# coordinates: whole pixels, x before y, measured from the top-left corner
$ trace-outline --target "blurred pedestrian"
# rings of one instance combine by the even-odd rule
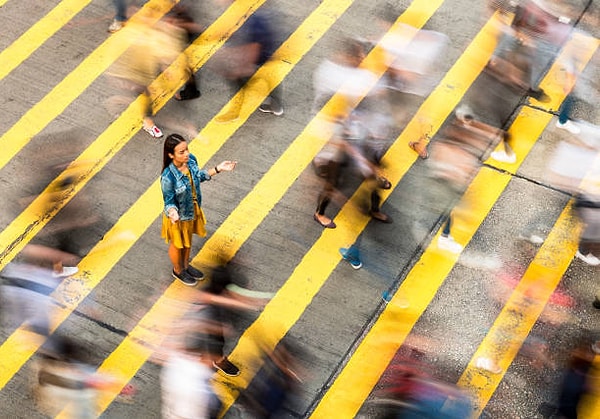
[[[362,151],[349,141],[344,119],[340,118],[333,123],[335,127],[332,137],[315,158],[313,164],[317,172],[324,182],[317,200],[317,207],[313,217],[315,221],[325,228],[336,228],[335,222],[325,214],[326,210],[334,196],[338,195],[343,196],[338,190],[343,171],[354,165],[370,184],[370,200],[367,211],[373,219],[386,223],[391,222],[391,218],[380,210],[381,199],[378,192],[379,188],[390,189],[392,184],[380,174],[380,169],[366,158]]]
[[[282,417],[285,404],[290,401],[302,382],[299,371],[300,366],[296,356],[298,345],[291,344],[289,337],[275,345],[274,349],[268,350],[264,357],[263,365],[247,388],[241,394],[241,404],[251,412],[251,417],[258,419],[276,419]]]
[[[187,285],[193,286],[204,277],[203,273],[197,269],[189,265],[189,260],[193,233],[202,236],[206,235],[205,225],[206,221],[201,207],[202,199],[200,183],[209,180],[221,171],[233,171],[237,162],[225,160],[209,170],[199,168],[196,157],[189,152],[187,141],[180,134],[171,134],[165,139],[163,151],[163,170],[161,176],[161,186],[164,204],[164,210],[161,235],[169,245],[169,257],[173,265],[172,276]]]
[[[155,22],[148,16],[130,24],[129,34],[131,45],[107,73],[111,77],[111,81],[129,96],[135,97],[140,96],[140,112],[142,119],[142,129],[154,138],[162,138],[163,131],[154,124],[153,114],[151,84],[158,75],[178,59],[186,44],[188,35],[186,30],[174,24],[174,20],[164,19]],[[190,75],[188,63],[183,63],[175,68],[178,74],[172,74],[171,78],[189,80]]]
[[[165,16],[165,20],[181,29],[185,31],[186,35],[186,45],[190,45],[203,31],[204,29],[200,24],[196,23],[187,7],[186,7],[180,3],[174,6],[169,13]],[[190,57],[188,57],[188,77],[182,89],[174,94],[176,100],[181,101],[195,99],[201,96],[194,72],[193,65],[190,61]]]
[[[236,31],[217,57],[217,72],[223,76],[229,85],[232,92],[237,95],[237,99],[225,113],[217,116],[216,121],[221,122],[229,122],[237,119],[244,103],[245,89],[252,88],[246,84],[256,71],[260,67],[269,61],[279,44],[278,34],[274,12],[262,6],[251,14],[241,28]],[[266,83],[271,92],[259,107],[259,111],[279,116],[284,112],[282,97],[282,88],[279,84],[275,86],[268,78],[260,81]],[[218,5],[229,6],[234,0],[214,0]]]
[[[50,269],[31,264],[18,262],[10,262],[0,273],[1,280],[0,289],[0,295],[2,299],[0,306],[2,313],[2,323],[4,327],[17,327],[22,324],[35,333],[45,336],[49,335],[51,310],[55,307],[56,302],[52,295],[58,284],[58,279],[53,275]]]
[[[89,419],[98,417],[97,408],[97,400],[101,391],[110,389],[116,382],[109,376],[99,374],[86,358],[86,352],[80,344],[72,339],[62,335],[53,334],[40,351],[40,356],[34,367],[33,389],[37,404],[42,413],[51,417],[57,416],[62,410],[66,413],[65,417],[76,419]]]
[[[125,23],[127,20],[127,0],[113,0],[113,4],[115,9],[115,15],[113,20],[109,26],[108,31],[112,33],[116,32],[120,30],[124,27]]]
[[[162,418],[167,419],[191,418],[198,419],[217,419],[221,406],[221,402],[215,392],[211,382],[213,374],[212,364],[215,357],[206,341],[206,336],[194,330],[188,332],[184,338],[183,347],[177,350],[172,350],[163,365],[160,377],[162,401]]]
[[[266,299],[250,297],[251,293],[242,286],[246,285],[239,276],[234,276],[230,264],[220,260],[217,265],[212,269],[208,285],[202,289],[197,291],[195,300],[194,309],[189,312],[186,319],[186,330],[194,330],[203,335],[207,351],[211,353],[212,366],[222,373],[228,376],[236,376],[240,373],[239,368],[228,359],[224,352],[225,342],[225,337],[233,332],[231,319],[234,313],[247,311],[254,312],[259,311],[264,305]]]
[[[600,265],[600,195],[587,193],[582,193],[576,197],[574,207],[578,216],[584,224],[582,232],[579,239],[578,249],[576,253],[576,257],[589,265],[594,266]]]

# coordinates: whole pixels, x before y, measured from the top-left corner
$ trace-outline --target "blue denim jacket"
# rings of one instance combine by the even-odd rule
[[[174,207],[178,210],[179,216],[181,221],[192,220],[194,217],[194,206],[191,185],[188,176],[177,169],[172,162],[163,172],[161,176],[161,186],[164,203],[164,211],[167,216],[169,209]],[[200,183],[212,178],[206,170],[201,170],[198,165],[197,160],[192,154],[189,154],[188,168],[192,177],[196,191],[196,195],[199,206],[201,206],[201,196]]]

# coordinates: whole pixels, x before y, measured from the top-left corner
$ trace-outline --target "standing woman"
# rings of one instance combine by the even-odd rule
[[[190,154],[186,140],[180,134],[171,134],[165,139],[163,153],[163,171],[161,177],[161,186],[164,203],[164,210],[161,235],[169,245],[168,255],[173,265],[172,276],[187,285],[193,286],[204,277],[203,273],[189,265],[189,260],[193,233],[202,236],[206,235],[205,225],[206,221],[201,206],[201,194],[200,183],[211,179],[214,175],[223,171],[231,171],[236,167],[237,161],[223,161],[210,170],[200,169],[194,155]]]

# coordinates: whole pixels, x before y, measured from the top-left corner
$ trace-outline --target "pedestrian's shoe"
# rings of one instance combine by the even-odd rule
[[[52,276],[57,278],[68,277],[73,275],[79,271],[79,267],[63,267],[61,272],[54,272],[53,271]]]
[[[579,134],[581,131],[580,127],[575,123],[570,120],[567,120],[564,124],[557,120],[556,127],[566,130],[571,133],[574,134]]]
[[[199,281],[204,279],[204,275],[203,272],[197,269],[190,265],[189,265],[186,270],[189,275],[195,279]]]
[[[260,105],[258,109],[262,112],[265,113],[271,113],[275,115],[275,116],[279,116],[283,115],[284,112],[283,107],[278,101],[272,98],[268,98],[271,100],[266,100]]]
[[[228,357],[224,357],[222,360],[218,361],[213,361],[213,366],[224,374],[228,376],[234,377],[239,375],[240,373],[239,368],[232,363],[226,358]]]
[[[594,308],[599,309],[600,309],[600,297],[597,296],[592,304]]]
[[[541,89],[540,88],[536,89],[531,89],[531,88],[527,90],[527,95],[535,99],[540,102],[545,103],[549,102],[550,101],[550,97]]]
[[[148,134],[154,138],[160,138],[163,136],[163,132],[155,125],[151,125],[153,126],[143,126],[143,130],[147,132]]]
[[[359,253],[357,250],[353,251],[349,248],[340,248],[339,251],[343,258],[345,260],[349,262],[353,269],[357,270],[361,268],[362,267],[362,263],[360,260]]]
[[[112,33],[116,32],[120,30],[124,27],[125,23],[125,22],[114,19],[112,22],[109,26],[108,28],[108,32]]]
[[[495,151],[491,153],[490,157],[495,160],[500,162],[509,163],[511,164],[516,162],[516,155],[513,153],[507,153],[504,151]]]
[[[371,211],[370,214],[372,218],[378,221],[385,223],[392,223],[392,218],[387,215],[386,214],[379,211]]]
[[[180,281],[185,285],[190,286],[195,286],[198,282],[195,278],[190,275],[186,270],[182,270],[180,273],[176,273],[173,269],[172,274],[172,276]]]
[[[463,246],[456,242],[452,236],[446,236],[440,235],[438,239],[438,248],[457,254],[463,250]]]
[[[600,259],[589,252],[587,255],[582,254],[579,250],[576,253],[576,257],[581,260],[585,263],[591,266],[596,266],[600,265]]]
[[[418,154],[420,158],[425,159],[429,158],[429,154],[427,149],[427,145],[424,141],[420,140],[416,142],[409,142],[409,147],[414,150]]]

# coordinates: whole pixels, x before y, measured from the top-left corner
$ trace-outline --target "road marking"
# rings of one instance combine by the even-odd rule
[[[0,170],[4,167],[28,142],[51,122],[55,118],[73,101],[127,49],[131,43],[129,34],[130,30],[126,26],[124,29],[110,36],[88,56],[44,97],[31,108],[5,133],[0,138],[0,147],[2,151],[0,155]],[[136,22],[146,16],[146,21],[157,22],[179,0],[151,0],[130,18],[132,22]]]
[[[153,353],[151,348],[159,347],[162,337],[167,334],[172,321],[183,315],[185,309],[183,305],[173,305],[174,301],[184,302],[193,297],[188,289],[174,282],[159,299],[137,325],[100,367],[99,371],[116,377],[119,382],[116,387],[123,388]],[[228,251],[231,256],[245,239],[239,235],[250,233],[243,224],[252,221],[260,222],[268,212],[266,203],[250,199],[251,196],[257,196],[253,190],[247,198],[244,205],[255,209],[251,217],[243,216],[244,221],[240,222],[233,213],[207,242],[194,261],[202,265],[211,264],[213,251]],[[274,170],[270,171],[273,175],[261,180],[262,185],[270,184],[273,178],[281,180],[289,178],[293,181],[308,164],[325,140],[315,136],[320,125],[314,122],[302,137],[304,145],[308,150],[298,145],[292,145],[286,152],[287,160],[285,164],[280,164],[276,175]],[[420,27],[441,4],[439,0],[433,5],[431,1],[416,0],[405,13],[403,21],[412,22]],[[236,123],[217,125],[211,121],[204,130],[216,129],[215,135],[221,136],[224,128],[228,129],[226,136],[236,130],[232,127],[250,115],[250,108],[255,109],[262,101],[263,97],[253,94],[246,97],[249,103],[245,105]],[[342,5],[348,6],[352,2],[343,3],[339,0],[329,0],[321,3],[322,15],[334,20],[338,18],[330,9],[341,11]],[[210,147],[216,139],[203,132],[198,136],[212,139],[208,145],[198,145],[195,141],[190,144],[193,154],[197,146],[203,159],[207,153],[206,147]],[[104,410],[118,394],[114,392],[104,392],[99,404]],[[277,189],[284,193],[288,186],[282,186],[283,182],[263,197],[275,204],[279,198],[272,197]],[[271,74],[281,77],[290,70],[279,66],[277,71],[268,67],[264,67],[265,76]],[[231,223],[235,233],[225,235],[220,233]],[[159,194],[153,206],[160,206],[156,213],[160,213],[162,201]],[[306,20],[303,24],[308,35],[311,29]],[[297,164],[295,159],[303,159],[304,163]],[[316,41],[314,33],[307,38]],[[280,51],[284,52],[288,49],[282,47]],[[283,176],[279,172],[283,167]],[[259,80],[264,75],[257,75]],[[313,140],[320,144],[312,144]],[[315,17],[321,20],[325,17]],[[264,214],[261,219],[258,214]],[[235,96],[230,103],[236,100]]]
[[[4,268],[28,242],[88,182],[129,139],[141,125],[138,98],[127,109],[98,139],[73,162],[71,166],[84,165],[86,169],[53,209],[47,210],[44,204],[44,196],[61,184],[63,178],[69,176],[68,169],[60,175],[5,229],[0,234],[0,242],[3,249],[0,255],[0,270]],[[157,181],[154,190],[147,192],[137,201],[136,212],[131,209],[120,220],[90,252],[79,264],[81,270],[84,274],[84,278],[67,279],[57,288],[56,297],[65,303],[66,308],[58,309],[53,323],[59,325],[91,291],[154,220],[158,213],[149,218],[145,212],[148,208],[154,207],[163,200]],[[195,58],[201,57],[195,66],[199,68],[212,55],[264,0],[238,0],[209,27],[203,33],[186,52]],[[20,326],[0,347],[0,390],[4,387],[10,378],[14,375],[39,347],[38,339],[30,339],[31,334],[25,330],[25,326]],[[168,73],[164,73],[153,82],[164,87],[169,91],[157,99],[157,109],[163,106],[179,86],[167,81]],[[214,153],[223,144],[210,144]],[[102,276],[94,276],[97,271],[101,272]],[[232,29],[231,22],[236,22]],[[131,232],[135,232],[133,239]]]
[[[63,0],[47,14],[39,20],[9,46],[0,52],[0,61],[2,65],[0,68],[0,81],[18,66],[48,39],[52,36],[63,26],[92,1],[90,0]]]
[[[391,360],[431,301],[460,256],[438,252],[436,244],[439,232],[425,251],[371,329],[367,334],[316,408],[311,417],[318,418],[335,417],[354,417]],[[466,246],[473,236],[513,176],[506,172],[500,172],[484,166],[467,189],[461,201],[469,205],[468,221],[457,216],[453,220],[453,235],[458,242]],[[522,109],[509,131],[515,137],[515,144],[520,144],[517,163],[511,165],[511,169],[517,170],[553,116],[544,112],[527,107]],[[555,64],[546,76],[543,83],[552,83],[559,68]],[[595,50],[598,41],[586,36],[587,46]],[[564,95],[561,90],[553,100],[564,100]],[[408,308],[404,309],[399,308],[408,303]],[[379,356],[372,357],[375,350]]]

